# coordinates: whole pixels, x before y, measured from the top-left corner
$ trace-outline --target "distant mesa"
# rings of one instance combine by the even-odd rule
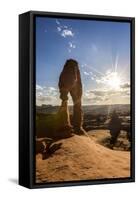
[[[83,126],[86,131],[88,131],[98,129],[107,129],[108,121],[110,114],[115,108],[119,115],[119,116],[122,120],[122,130],[127,131],[129,131],[130,127],[130,106],[129,104],[123,105],[119,104],[121,105],[86,105],[82,106],[83,111],[84,115],[84,119]],[[37,106],[36,109],[36,132],[38,137],[43,137],[47,136],[48,137],[52,136],[51,137],[55,135],[55,130],[60,126],[58,125],[62,123],[61,121],[57,115],[58,109],[59,111],[59,106],[57,106],[49,104],[47,105],[43,104],[42,106]],[[72,119],[73,107],[69,106],[71,117],[71,121]]]
[[[130,111],[130,104],[115,104],[113,105],[82,105],[82,108],[85,115],[87,113],[92,114],[90,113],[99,114],[107,114],[109,113],[109,109],[110,107],[110,112],[112,112],[114,110],[118,111],[116,112],[120,112],[129,113]],[[42,104],[41,106],[36,105],[36,112],[39,113],[43,113],[48,114],[52,113],[57,112],[60,106],[56,105],[47,104],[46,106],[46,104]],[[71,113],[73,110],[73,106],[71,105],[69,105],[69,109]]]

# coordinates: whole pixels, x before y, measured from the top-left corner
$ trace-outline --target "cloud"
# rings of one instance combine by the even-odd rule
[[[59,25],[60,25],[60,23],[58,19],[56,19],[56,24]]]
[[[87,72],[85,71],[84,71],[83,73],[87,76],[91,75]]]
[[[96,95],[90,91],[88,91],[84,94],[83,99],[83,103],[86,104],[97,104],[101,103],[104,99],[104,98],[105,97]]]
[[[96,89],[98,90],[93,90],[89,92],[92,93],[96,96],[109,96],[113,95],[120,94],[120,91],[109,90],[107,89],[100,90]]]
[[[115,90],[119,90],[123,80],[122,79],[122,78],[118,72],[114,71],[107,70],[105,74],[101,75],[100,77],[96,79],[97,84],[101,84],[105,86],[107,88],[113,89]]]
[[[63,26],[63,28],[67,29],[69,27],[67,26]]]
[[[59,33],[62,29],[61,28],[61,27],[58,26],[57,29]]]
[[[131,94],[130,93],[129,90],[121,90],[123,89],[117,90],[115,91],[111,89],[111,90],[106,89],[108,90],[102,89],[104,90],[93,90],[88,92],[91,93],[95,95],[95,96],[99,96],[103,97],[108,96],[106,97],[117,96],[125,96],[123,95],[127,96]]]
[[[50,102],[54,101],[53,100],[53,97],[45,96],[38,96],[37,98],[37,102],[39,102],[38,105],[41,104],[48,104],[46,103],[50,104]]]
[[[58,89],[51,86],[52,87],[45,87],[45,86],[43,87],[39,85],[36,85],[36,103],[37,105],[46,104],[57,104],[59,101],[59,93]]]
[[[75,47],[76,49],[76,46],[73,42],[69,42],[69,47],[74,49]]]
[[[92,99],[92,100],[97,102],[98,100],[98,102],[103,100],[103,98],[97,96]]]
[[[57,28],[56,26],[58,34],[62,37],[64,38],[68,38],[69,36],[69,38],[74,37],[75,34],[74,33],[71,27],[69,27],[66,25],[61,25],[60,21],[56,19]],[[75,42],[70,41],[69,43],[68,41],[68,45],[67,49],[70,54],[72,50],[76,48],[76,44],[73,43]]]
[[[86,63],[84,63],[79,66],[82,68],[84,69],[82,70],[87,70],[82,72],[87,76],[89,76],[92,81],[94,80],[99,83],[100,82],[102,82],[100,80],[102,74],[103,76],[103,74],[99,72],[94,68]]]
[[[71,31],[73,30],[65,29],[61,31],[61,36],[65,38],[68,37],[73,37],[74,35],[75,34]]]
[[[119,86],[123,89],[127,89],[130,88],[130,83],[125,83]]]
[[[61,22],[60,24],[59,20],[56,19],[57,29],[58,33],[63,37],[65,38],[68,37],[73,37],[74,35],[74,31],[73,33],[72,28],[69,28],[69,27],[65,25],[61,25]]]
[[[57,89],[53,87],[49,87],[49,90],[52,91],[57,91]]]
[[[87,64],[85,63],[83,64],[81,64],[82,69],[83,68],[87,67]]]
[[[43,90],[43,89],[40,85],[36,85],[36,90],[39,91]]]
[[[91,77],[91,80],[95,80],[94,77]]]
[[[93,91],[88,91],[91,93],[95,95],[96,96],[103,96],[108,92],[105,90],[91,90]]]
[[[68,42],[68,47],[69,45],[68,50],[69,54],[72,50],[76,48],[76,46],[74,42]]]
[[[83,74],[88,77],[93,81],[94,81],[96,76],[92,73],[94,72],[88,71],[90,72],[86,71],[83,71]]]
[[[115,91],[111,89],[109,90],[110,89],[106,89],[102,88],[104,89],[100,89],[86,90],[88,91],[84,92],[83,99],[83,103],[86,104],[113,104],[117,102],[117,103],[121,103],[124,102],[125,99],[129,99],[130,97],[130,91],[129,89],[125,90],[127,89],[123,89],[117,90]]]

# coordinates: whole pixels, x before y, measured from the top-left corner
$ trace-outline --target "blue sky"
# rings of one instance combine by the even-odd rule
[[[77,60],[80,68],[83,86],[83,104],[115,104],[130,103],[130,24],[122,22],[112,22],[88,20],[80,20],[57,18],[37,17],[36,20],[36,91],[37,105],[46,104],[60,104],[58,89],[58,79],[64,64],[67,59],[72,58]],[[71,98],[69,102],[71,103]]]

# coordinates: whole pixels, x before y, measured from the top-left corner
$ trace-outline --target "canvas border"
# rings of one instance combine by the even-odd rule
[[[30,21],[30,34],[29,36],[30,40],[29,51],[30,57],[29,66],[29,89],[30,93],[29,104],[29,153],[30,157],[29,162],[29,167],[30,175],[29,188],[46,188],[53,187],[76,186],[87,185],[106,184],[121,183],[134,182],[135,180],[135,19],[136,18],[132,17],[110,16],[100,15],[78,14],[70,13],[45,12],[33,11],[32,11],[26,13],[29,13]],[[130,36],[131,36],[130,42],[131,42],[130,46],[131,46],[130,52],[131,72],[131,120],[132,142],[131,161],[131,176],[127,178],[103,179],[89,180],[71,181],[59,182],[39,183],[35,183],[35,128],[35,118],[36,110],[35,106],[36,104],[35,95],[36,84],[35,61],[35,57],[36,59],[35,50],[35,18],[36,16],[43,17],[61,18],[72,19],[81,19],[105,21],[128,22],[130,23],[131,27],[131,32]]]

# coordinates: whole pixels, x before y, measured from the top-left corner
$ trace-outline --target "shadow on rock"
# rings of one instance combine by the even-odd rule
[[[61,148],[62,143],[56,143],[58,144],[54,144],[49,147],[46,151],[47,152],[43,152],[42,154],[42,158],[43,160],[47,159],[52,156],[53,156],[53,155],[57,150]]]

